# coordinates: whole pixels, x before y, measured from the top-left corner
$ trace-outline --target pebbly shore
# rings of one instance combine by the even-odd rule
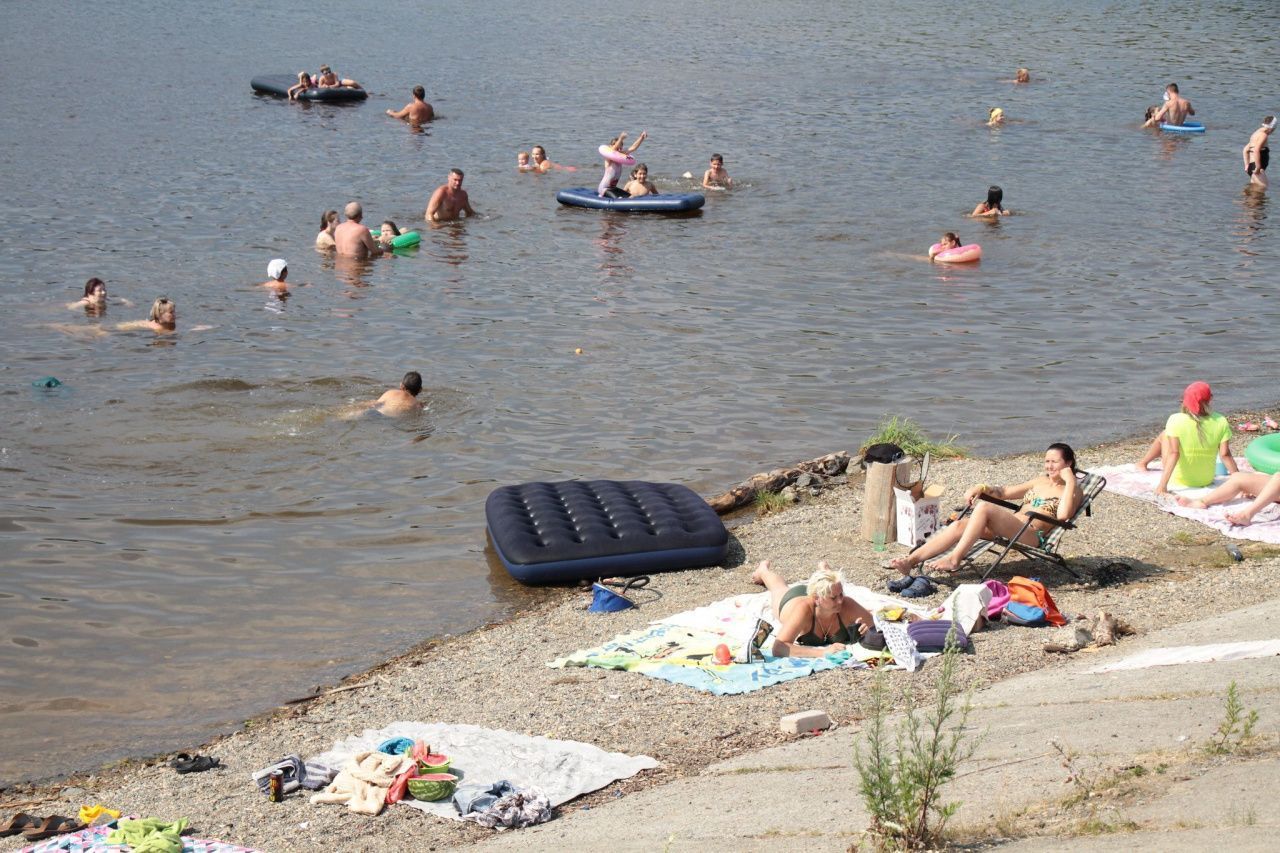
[[[655,575],[649,588],[633,594],[640,608],[611,614],[587,613],[588,594],[567,589],[510,620],[443,641],[432,641],[335,687],[352,688],[260,715],[232,734],[191,749],[220,758],[223,769],[180,776],[167,765],[168,755],[122,763],[56,782],[16,786],[0,793],[0,817],[17,812],[74,814],[79,805],[96,803],[147,816],[189,819],[196,834],[272,851],[451,848],[489,837],[492,831],[394,806],[377,817],[357,816],[338,806],[314,806],[300,793],[274,805],[261,796],[247,777],[287,753],[315,754],[342,738],[400,720],[464,723],[592,743],[604,749],[653,756],[664,765],[579,799],[558,809],[559,817],[638,790],[692,775],[718,761],[785,742],[777,718],[802,709],[823,708],[841,725],[856,724],[867,711],[869,672],[832,670],[741,696],[716,697],[632,673],[546,667],[551,660],[665,616],[738,593],[759,591],[748,581],[752,568],[765,557],[790,580],[803,580],[823,558],[844,571],[851,583],[881,590],[890,574],[879,563],[905,548],[877,554],[860,536],[861,478],[855,473],[845,482],[802,496],[798,505],[735,527],[725,567]],[[1028,574],[1043,578],[1064,613],[1109,611],[1142,634],[1212,612],[1263,601],[1280,565],[1274,550],[1241,543],[1247,559],[1239,564],[1228,558],[1219,534],[1146,503],[1103,493],[1092,517],[1066,539],[1064,550],[1085,580],[1012,556],[999,575]],[[962,681],[977,688],[1063,660],[1042,650],[1049,633],[1042,629],[997,626],[974,636],[975,652],[961,661]],[[935,462],[929,479],[947,487],[944,508],[956,503],[973,482],[1016,483],[1039,473],[1042,454]],[[1149,437],[1077,451],[1083,468],[1132,462],[1149,443]],[[19,849],[21,840],[0,839],[0,851]],[[916,678],[922,693],[932,680]],[[939,604],[945,588],[927,601]],[[1248,440],[1236,439],[1237,455]]]

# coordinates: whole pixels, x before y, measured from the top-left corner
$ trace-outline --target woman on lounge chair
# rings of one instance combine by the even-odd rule
[[[1215,474],[1215,457],[1220,457],[1228,472],[1234,474],[1238,469],[1229,449],[1230,425],[1225,417],[1211,410],[1212,390],[1207,383],[1198,381],[1190,384],[1184,391],[1181,411],[1170,416],[1163,431],[1136,465],[1138,470],[1145,470],[1157,457],[1161,459],[1161,478],[1155,490],[1157,495],[1171,495],[1169,488],[1196,488],[1211,485]]]
[[[821,657],[857,643],[862,633],[872,628],[872,614],[843,592],[844,576],[823,561],[807,583],[789,586],[777,572],[773,571],[765,559],[750,578],[754,583],[765,586],[771,594],[772,611],[780,625],[771,650],[774,657]]]
[[[1225,520],[1234,525],[1247,526],[1251,524],[1255,515],[1273,503],[1280,503],[1280,472],[1270,475],[1263,473],[1237,471],[1223,484],[1196,501],[1182,496],[1176,498],[1178,504],[1185,507],[1204,509],[1214,505],[1226,503],[1240,496],[1255,498],[1250,504],[1241,510],[1224,514]]]
[[[967,553],[980,539],[1013,538],[1027,521],[1027,510],[1068,521],[1074,514],[1084,496],[1076,478],[1076,457],[1071,447],[1063,443],[1054,443],[1045,451],[1043,476],[1016,485],[994,486],[979,484],[966,491],[965,497],[972,510],[966,517],[938,531],[913,553],[895,559],[889,564],[904,575],[910,575],[915,567],[924,564],[924,570],[947,573],[955,572]],[[1053,526],[1047,522],[1034,520],[1017,541],[1034,546],[1043,544]],[[993,503],[976,500],[981,493],[1006,501],[1021,501],[1021,508],[1015,512]]]

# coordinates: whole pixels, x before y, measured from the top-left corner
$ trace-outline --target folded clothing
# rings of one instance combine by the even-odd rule
[[[345,803],[352,812],[374,815],[380,814],[385,804],[387,792],[397,776],[415,763],[411,757],[402,755],[391,755],[376,751],[358,752],[344,767],[331,784],[311,798],[311,803]]]
[[[283,775],[283,792],[287,794],[297,790],[302,787],[312,790],[320,790],[330,784],[338,772],[324,765],[316,763],[304,763],[299,755],[292,754],[269,766],[254,772],[250,777],[264,795],[269,791],[271,773],[279,770]]]

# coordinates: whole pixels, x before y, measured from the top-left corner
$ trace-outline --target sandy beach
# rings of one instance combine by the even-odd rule
[[[393,806],[376,818],[355,815],[338,806],[312,806],[301,793],[274,805],[258,793],[248,774],[292,751],[307,756],[329,748],[336,740],[400,720],[463,723],[591,743],[608,750],[655,757],[663,765],[559,808],[557,817],[698,772],[712,763],[789,741],[777,728],[780,715],[822,707],[841,725],[856,723],[865,713],[870,672],[831,670],[746,695],[717,697],[632,673],[586,669],[551,669],[547,662],[659,618],[739,593],[759,591],[748,581],[752,569],[765,557],[789,580],[803,580],[823,558],[844,571],[852,583],[880,590],[891,574],[878,566],[884,557],[858,537],[862,477],[855,473],[847,483],[833,486],[783,511],[735,527],[726,567],[655,575],[649,590],[636,593],[640,608],[609,614],[588,613],[586,594],[568,589],[510,621],[432,641],[339,685],[350,689],[260,715],[234,733],[191,749],[220,758],[224,768],[183,777],[167,766],[168,755],[128,762],[51,783],[16,786],[0,794],[0,817],[15,812],[73,814],[81,804],[101,803],[128,813],[190,821],[196,835],[274,851],[448,848],[488,838],[492,831],[459,822],[441,821],[407,808]],[[1231,562],[1217,533],[1142,502],[1103,493],[1092,516],[1065,543],[1071,563],[1086,581],[1011,556],[997,576],[1024,574],[1042,577],[1064,613],[1109,611],[1141,634],[1198,617],[1216,608],[1240,607],[1267,599],[1279,562],[1276,550],[1241,542],[1245,562]],[[997,626],[974,636],[975,653],[961,659],[961,678],[966,685],[980,687],[1063,660],[1042,650],[1049,630]],[[972,482],[1018,482],[1039,472],[1041,452],[996,459],[965,459],[935,463],[930,479],[948,487],[943,506],[951,506]],[[1082,469],[1134,461],[1150,441],[1147,437],[1077,451]],[[1118,561],[1130,567],[1117,584],[1097,586],[1090,572]],[[0,840],[0,850],[18,850],[21,840]],[[1236,438],[1232,447],[1239,456],[1247,439]],[[915,678],[922,692],[932,681]],[[927,601],[940,603],[946,588]],[[1248,412],[1231,420],[1259,418]]]

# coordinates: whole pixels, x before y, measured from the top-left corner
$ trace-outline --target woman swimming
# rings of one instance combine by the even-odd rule
[[[534,170],[541,173],[545,173],[551,170],[556,170],[572,172],[576,171],[578,167],[560,165],[549,160],[544,147],[540,145],[535,145],[532,149],[532,166]]]
[[[627,198],[627,193],[616,186],[622,174],[622,164],[605,158],[603,177],[598,186],[597,193],[599,197],[608,198]],[[607,148],[621,155],[627,135],[624,131],[608,143]],[[633,154],[647,137],[647,131],[642,131],[633,144],[626,151],[627,155]]]
[[[989,110],[988,119],[986,123],[989,127],[1002,125],[1005,121],[1004,112],[1002,108],[998,107],[994,107]]]
[[[68,309],[84,308],[88,314],[97,316],[105,312],[107,301],[107,288],[105,282],[96,277],[88,279],[84,287],[84,293],[82,298],[66,305]]]
[[[940,242],[929,249],[929,260],[934,260],[937,255],[945,251],[959,247],[961,242],[957,235],[953,232],[947,232],[942,235]]]
[[[319,231],[315,240],[315,246],[319,249],[334,249],[336,246],[333,235],[339,223],[339,213],[335,210],[328,210],[322,216]]]
[[[1002,207],[1003,192],[1001,188],[993,185],[989,188],[986,200],[977,204],[970,216],[995,216],[1008,215],[1009,211]]]
[[[160,333],[167,333],[176,331],[176,303],[166,297],[160,297],[154,301],[147,319],[138,321],[130,321],[118,324],[116,328],[120,330],[134,330],[147,329]]]
[[[379,244],[385,247],[390,246],[393,240],[403,234],[394,222],[390,220],[384,220],[380,228],[377,240]]]

